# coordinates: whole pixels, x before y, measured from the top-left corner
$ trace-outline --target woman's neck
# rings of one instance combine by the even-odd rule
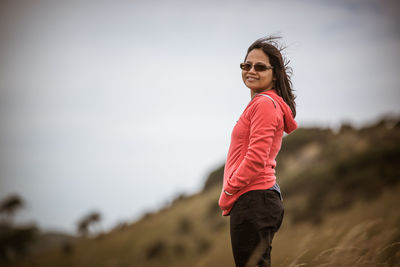
[[[268,89],[267,89],[260,92],[255,92],[254,90],[250,90],[251,94],[251,99],[255,98],[253,97],[260,93],[266,92],[270,90],[272,90],[272,88]]]

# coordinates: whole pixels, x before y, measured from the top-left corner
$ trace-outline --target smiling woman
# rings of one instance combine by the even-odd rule
[[[246,86],[251,89],[251,97],[260,92],[272,89],[274,83],[276,79],[273,74],[273,67],[270,65],[269,58],[261,49],[255,49],[249,52],[245,63],[241,63],[242,74],[242,78]]]
[[[298,127],[294,117],[296,113],[293,93],[287,66],[285,65],[279,49],[275,46],[277,37],[261,38],[249,47],[245,58],[245,62],[240,64],[243,82],[251,90],[251,100],[242,114],[232,132],[231,142],[224,170],[224,181],[219,203],[224,216],[230,215],[230,225],[231,241],[234,259],[237,267],[252,266],[270,266],[270,256],[272,239],[282,223],[284,210],[280,189],[276,181],[275,171],[276,163],[275,159],[281,147],[283,132],[290,133]]]

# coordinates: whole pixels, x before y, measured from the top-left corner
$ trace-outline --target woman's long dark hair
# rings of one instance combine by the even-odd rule
[[[296,109],[295,96],[293,93],[292,83],[291,81],[292,69],[288,65],[290,61],[283,58],[281,52],[281,51],[286,48],[279,44],[278,40],[281,38],[277,36],[270,36],[268,37],[264,37],[257,40],[249,47],[246,54],[245,61],[250,51],[254,49],[262,49],[265,54],[269,57],[270,64],[274,67],[273,71],[276,79],[274,84],[274,88],[279,96],[281,96],[290,108],[292,112],[294,117],[296,116]]]

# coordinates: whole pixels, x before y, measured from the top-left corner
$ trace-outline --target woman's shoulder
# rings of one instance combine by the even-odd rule
[[[254,100],[258,102],[257,103],[258,105],[269,106],[270,108],[271,104],[272,104],[275,109],[277,105],[277,104],[273,97],[267,94],[260,94],[256,96]]]
[[[251,103],[250,107],[255,110],[271,110],[276,109],[276,101],[271,97],[267,95],[262,94],[258,94],[260,95],[255,96]]]
[[[273,117],[278,115],[277,104],[274,100],[262,95],[257,95],[251,102],[249,105],[246,113],[249,118],[252,117],[259,115],[263,116],[267,115]]]

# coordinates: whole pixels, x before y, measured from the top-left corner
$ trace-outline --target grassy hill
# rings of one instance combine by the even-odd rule
[[[398,208],[400,200],[400,122],[391,120],[382,120],[378,124],[358,130],[345,125],[336,133],[328,129],[303,128],[284,138],[282,149],[278,159],[277,175],[284,195],[285,215],[284,222],[273,243],[272,260],[274,266],[396,266],[400,261],[400,215]],[[95,238],[81,238],[55,245],[26,257],[5,265],[6,266],[77,266],[122,267],[145,266],[234,266],[231,251],[229,236],[229,217],[222,217],[217,202],[221,188],[223,165],[209,175],[202,192],[188,197],[180,197],[170,205],[153,214],[148,214],[139,221],[123,225]]]

